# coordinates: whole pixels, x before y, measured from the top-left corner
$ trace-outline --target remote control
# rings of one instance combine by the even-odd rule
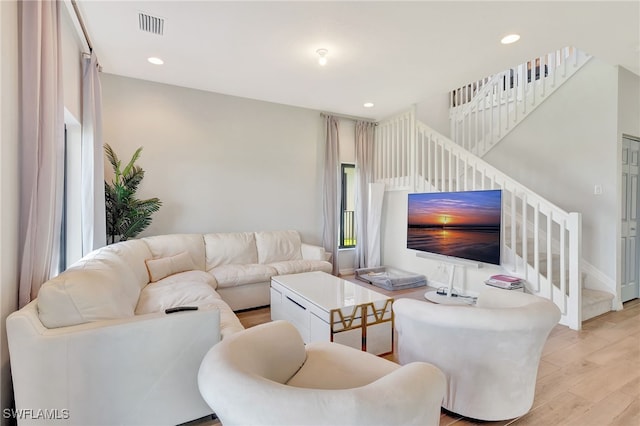
[[[176,307],[168,308],[165,311],[166,314],[169,314],[177,312],[198,310],[198,306],[180,306]]]

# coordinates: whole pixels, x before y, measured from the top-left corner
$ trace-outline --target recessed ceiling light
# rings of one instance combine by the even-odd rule
[[[374,107],[374,103],[370,102],[367,102],[362,105],[366,108],[370,108]]]
[[[318,60],[319,65],[324,66],[327,64],[327,58],[328,50],[323,48],[321,49],[315,50],[319,57]]]
[[[516,34],[510,34],[505,36],[501,39],[501,43],[504,44],[509,44],[517,42],[520,38],[520,35]]]
[[[151,64],[158,65],[160,65],[164,64],[164,61],[161,59],[157,57],[149,57],[148,60]]]

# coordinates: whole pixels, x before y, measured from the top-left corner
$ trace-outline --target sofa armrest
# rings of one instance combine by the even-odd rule
[[[301,246],[302,256],[304,260],[314,260],[331,261],[331,253],[325,251],[323,247],[302,243]]]
[[[210,414],[211,410],[201,398],[197,385],[197,372],[203,356],[220,338],[220,317],[217,308],[171,314],[159,313],[135,316],[130,318],[95,322],[47,330],[40,322],[37,313],[37,300],[7,318],[7,330],[16,404],[17,409],[47,408],[67,411],[69,418],[55,424],[177,424]],[[48,419],[33,419],[20,424],[46,424]]]

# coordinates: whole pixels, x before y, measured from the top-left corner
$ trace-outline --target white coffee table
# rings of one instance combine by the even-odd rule
[[[393,353],[393,327],[392,298],[323,272],[311,272],[273,277],[271,281],[271,320],[286,320],[295,325],[306,343],[317,341],[333,341],[378,355]]]

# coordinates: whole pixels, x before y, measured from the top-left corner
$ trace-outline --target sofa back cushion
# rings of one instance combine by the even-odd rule
[[[230,264],[254,264],[258,263],[258,255],[254,233],[248,232],[242,232],[240,233],[213,233],[204,235],[206,259],[206,270],[209,271],[218,266]]]
[[[40,319],[45,327],[50,328],[69,326],[96,321],[129,317],[134,315],[134,311],[139,297],[140,288],[137,284],[137,278],[126,262],[116,257],[106,256],[100,259],[91,258],[81,260],[61,274],[45,283],[41,288],[38,295],[38,310]]]
[[[301,245],[301,241],[298,231],[270,231],[256,232],[255,235],[259,263],[265,264],[290,260],[297,260],[302,259]]]
[[[143,238],[142,240],[148,245],[152,255],[152,259],[168,258],[178,255],[183,252],[187,252],[190,256],[196,269],[203,271],[205,270],[205,257],[204,240],[202,234],[170,234]]]
[[[151,257],[152,254],[146,243],[138,239],[134,239],[109,245],[94,251],[85,256],[83,260],[95,259],[100,260],[104,259],[124,262],[131,270],[135,277],[135,281],[140,289],[144,288],[148,284],[149,280],[147,269],[145,266],[145,260]]]

